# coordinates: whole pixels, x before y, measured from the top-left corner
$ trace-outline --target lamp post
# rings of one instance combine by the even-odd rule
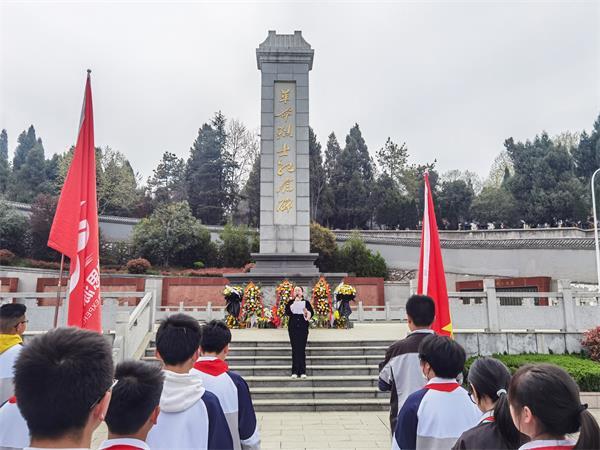
[[[594,226],[595,250],[596,258],[597,280],[599,293],[600,291],[600,248],[598,234],[598,223],[596,206],[595,191],[595,176],[600,172],[600,168],[593,173],[591,180],[592,199]]]

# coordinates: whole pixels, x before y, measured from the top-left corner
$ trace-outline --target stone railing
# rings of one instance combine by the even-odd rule
[[[122,311],[118,313],[116,321],[116,336],[113,348],[115,349],[117,362],[125,359],[136,358],[140,357],[150,338],[154,328],[154,324],[156,320],[156,299],[152,292],[146,292],[139,304],[130,312],[126,311]]]

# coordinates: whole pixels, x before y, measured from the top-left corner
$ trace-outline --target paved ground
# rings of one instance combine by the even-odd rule
[[[281,449],[292,450],[324,450],[337,448],[346,450],[391,448],[389,425],[387,412],[304,412],[300,413],[257,413],[262,439],[262,449],[267,450]],[[97,449],[100,443],[106,437],[106,429],[103,425],[95,435],[92,449]],[[600,420],[600,410],[593,410],[594,415]]]
[[[345,342],[350,341],[376,341],[397,340],[405,337],[409,331],[406,323],[394,322],[388,322],[386,323],[356,323],[354,328],[348,330],[332,329],[311,329],[309,335],[309,341],[317,342],[330,341],[341,341]],[[232,341],[236,344],[240,342],[248,342],[265,340],[278,342],[285,341],[289,341],[287,329],[255,329],[232,329]]]

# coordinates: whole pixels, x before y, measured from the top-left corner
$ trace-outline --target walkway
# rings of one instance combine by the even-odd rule
[[[286,450],[327,450],[332,449],[357,450],[391,448],[388,416],[388,412],[308,412],[306,413],[258,413],[262,444],[261,448],[265,450],[281,449]],[[95,450],[106,435],[106,430],[104,423],[96,433],[92,447]],[[600,409],[591,410],[600,422]]]

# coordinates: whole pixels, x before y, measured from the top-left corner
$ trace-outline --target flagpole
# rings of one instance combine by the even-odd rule
[[[61,254],[61,259],[59,275],[57,290],[57,294],[55,308],[54,320],[54,324],[53,328],[57,328],[58,324],[58,320],[60,303],[60,295],[62,284],[63,271],[64,265],[64,254]]]

